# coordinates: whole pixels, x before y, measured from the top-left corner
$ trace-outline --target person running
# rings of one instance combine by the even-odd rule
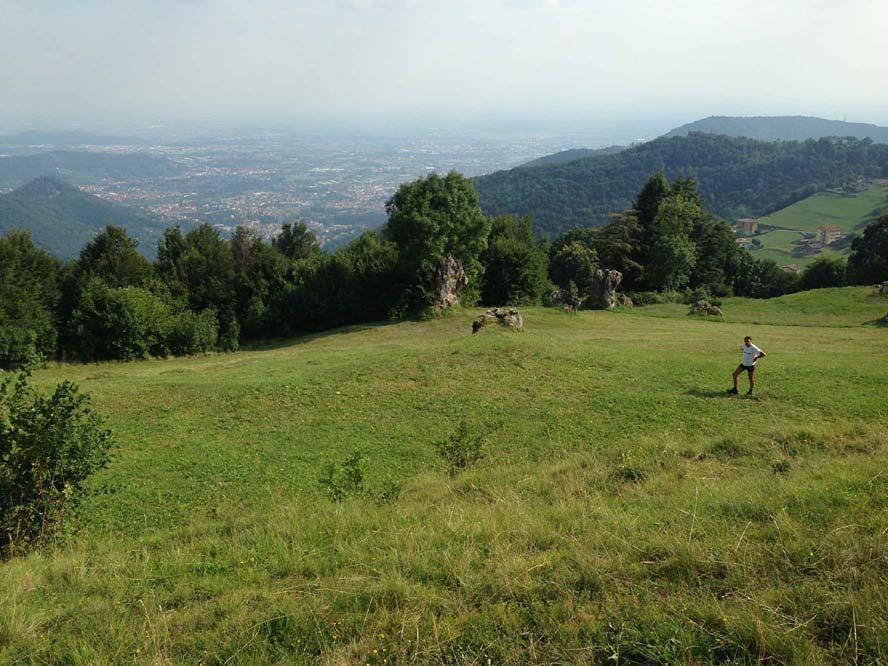
[[[745,371],[748,373],[749,385],[749,389],[746,394],[747,396],[753,393],[755,382],[754,383],[755,365],[758,360],[766,356],[765,352],[752,343],[752,338],[749,336],[745,336],[743,345],[741,345],[741,351],[743,355],[741,363],[735,370],[732,375],[733,381],[733,388],[728,390],[728,394],[738,394],[738,378],[741,373]]]

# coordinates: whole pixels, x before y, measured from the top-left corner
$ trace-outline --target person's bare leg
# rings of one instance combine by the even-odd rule
[[[740,367],[736,368],[732,375],[733,383],[733,387],[736,392],[738,389],[738,377],[742,371]]]
[[[755,371],[753,366],[753,369],[752,369],[748,371],[749,387],[749,393],[752,393],[753,390],[755,385],[754,377]]]

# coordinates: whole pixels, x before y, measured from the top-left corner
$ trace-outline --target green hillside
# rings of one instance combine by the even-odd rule
[[[819,141],[773,143],[704,134],[694,134],[687,137],[663,138],[628,148],[620,153],[589,157],[567,163],[513,169],[475,178],[482,208],[489,214],[530,215],[538,232],[550,237],[577,226],[602,226],[608,222],[610,213],[624,210],[633,205],[636,195],[652,173],[662,169],[670,180],[680,176],[692,176],[697,179],[707,209],[724,218],[755,217],[779,210],[814,193],[840,184],[849,176],[864,175],[877,178],[888,176],[888,145],[853,140],[823,139]]]
[[[552,309],[526,308],[526,333],[486,329],[472,336],[469,310],[428,322],[359,326],[226,355],[120,364],[53,366],[34,375],[43,387],[71,378],[92,394],[120,444],[115,461],[92,485],[103,489],[80,509],[80,529],[52,546],[0,564],[0,663],[415,664],[766,663],[798,664],[883,663],[888,657],[888,570],[886,533],[888,428],[886,329],[864,323],[888,309],[888,301],[865,288],[798,294],[775,301],[727,301],[728,321],[715,323],[649,309],[569,315]],[[483,439],[484,457],[476,466],[450,477],[434,445],[456,432],[462,422]],[[367,492],[332,501],[319,483],[328,461],[339,462],[362,451]],[[758,372],[759,391],[750,399],[724,395],[746,333],[768,352]]]
[[[759,219],[760,226],[774,228],[754,236],[761,242],[761,249],[750,248],[753,255],[759,258],[769,258],[781,265],[792,264],[804,265],[814,260],[817,256],[798,256],[795,252],[797,248],[795,241],[801,239],[804,232],[814,232],[821,227],[828,225],[838,226],[846,233],[859,233],[880,215],[888,210],[888,185],[881,183],[866,191],[855,193],[845,193],[830,191],[815,194],[781,210]],[[825,249],[824,252],[847,256],[851,249],[847,243],[833,250]]]
[[[138,241],[140,251],[149,256],[156,252],[156,242],[164,228],[163,223],[136,210],[107,202],[60,181],[46,177],[36,179],[24,186],[0,197],[0,235],[13,228],[29,231],[34,242],[49,252],[61,258],[71,258],[77,255],[82,247],[100,230],[110,224],[121,226]]]
[[[178,166],[167,158],[141,153],[121,154],[63,150],[27,155],[0,156],[0,188],[8,188],[20,186],[35,178],[44,177],[54,177],[78,184],[92,183],[104,179],[135,179],[171,176],[179,172]]]
[[[869,138],[879,143],[888,143],[888,128],[871,124],[829,120],[815,117],[795,116],[734,117],[724,116],[712,116],[683,125],[667,133],[666,137],[685,136],[694,132],[700,132],[737,137],[745,137],[766,141],[801,141],[826,137],[853,137],[859,139]]]
[[[533,167],[557,164],[562,164],[584,158],[619,153],[626,149],[626,146],[612,146],[598,149],[589,149],[585,148],[569,149],[564,150],[538,158],[527,163],[521,166],[528,167]]]

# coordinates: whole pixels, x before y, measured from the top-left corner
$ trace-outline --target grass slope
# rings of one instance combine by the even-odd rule
[[[813,232],[825,225],[835,225],[843,229],[846,233],[859,232],[888,209],[888,186],[882,184],[860,193],[848,194],[825,192],[815,194],[759,220],[760,224],[776,228],[772,231],[755,236],[762,244],[762,249],[750,249],[756,258],[771,258],[781,265],[792,264],[804,265],[814,260],[817,256],[793,257],[794,241],[801,237],[802,232]],[[850,254],[850,247],[844,247],[834,253],[844,256]]]
[[[489,329],[470,335],[470,311],[430,322],[357,327],[228,355],[134,363],[51,367],[35,375],[42,386],[72,378],[93,395],[122,444],[116,461],[95,483],[110,488],[83,505],[80,530],[54,547],[0,564],[0,663],[373,663],[838,663],[874,663],[888,659],[888,477],[881,471],[888,446],[888,360],[885,329],[857,325],[878,309],[861,289],[825,293],[823,313],[845,302],[844,329],[812,326],[785,303],[759,303],[765,325],[601,312],[572,315],[527,308],[525,334]],[[320,492],[316,481],[326,460],[342,458],[355,449],[366,452],[368,483],[379,490],[390,478],[404,485],[398,498],[385,502],[356,497],[337,505]],[[485,437],[486,456],[478,466],[452,479],[438,463],[433,443],[455,430],[462,419]],[[753,400],[723,395],[743,335],[749,333],[770,353],[759,371],[760,392]]]

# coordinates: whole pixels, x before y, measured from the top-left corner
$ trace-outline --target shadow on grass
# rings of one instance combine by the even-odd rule
[[[295,334],[290,337],[245,343],[240,346],[239,350],[256,352],[280,350],[328,338],[391,326],[402,322],[371,322],[373,323],[355,324],[311,333]]]
[[[736,397],[734,394],[728,393],[726,389],[720,390],[694,388],[685,392],[685,394],[693,397],[704,398],[729,398]]]

